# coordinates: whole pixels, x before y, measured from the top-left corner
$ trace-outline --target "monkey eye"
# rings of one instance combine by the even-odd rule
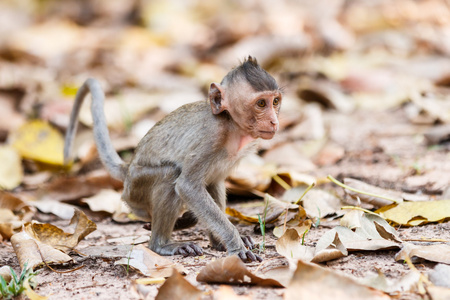
[[[281,99],[277,97],[277,99],[276,97],[273,101],[273,105],[275,106],[278,106],[280,100]]]
[[[257,105],[260,107],[265,107],[266,105],[266,101],[263,99],[261,99],[257,101]]]

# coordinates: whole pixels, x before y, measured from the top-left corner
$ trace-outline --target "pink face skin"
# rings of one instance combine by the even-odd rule
[[[278,114],[281,106],[282,98],[281,92],[278,90],[273,91],[255,92],[253,88],[246,82],[238,82],[233,85],[232,89],[216,84],[211,84],[210,98],[214,91],[220,92],[222,100],[220,106],[212,104],[213,113],[217,114],[223,111],[228,111],[234,121],[242,132],[242,136],[250,136],[253,138],[272,139],[279,127]]]

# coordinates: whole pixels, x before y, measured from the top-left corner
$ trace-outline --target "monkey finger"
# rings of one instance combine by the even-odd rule
[[[187,253],[189,252],[187,252],[181,247],[179,248],[175,251],[175,254],[179,254],[185,257],[190,255]]]

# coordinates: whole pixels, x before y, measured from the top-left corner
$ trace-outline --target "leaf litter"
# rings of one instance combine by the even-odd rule
[[[272,195],[266,215],[264,202],[241,206],[232,201],[229,209],[242,223],[237,224],[238,230],[265,242],[264,263],[240,268],[239,276],[270,274],[288,289],[243,285],[216,289],[217,285],[200,283],[194,278],[211,260],[220,261],[226,254],[208,248],[207,235],[202,226],[174,233],[176,239],[197,241],[207,254],[200,258],[164,258],[185,267],[186,279],[177,274],[164,289],[193,297],[240,298],[237,294],[260,299],[284,299],[306,293],[312,298],[326,297],[332,282],[336,280],[333,297],[347,297],[354,289],[370,297],[387,298],[376,291],[344,280],[341,273],[362,278],[369,272],[378,271],[372,286],[393,296],[408,299],[447,299],[448,287],[432,285],[422,275],[438,262],[447,263],[448,225],[448,101],[449,45],[445,39],[450,11],[443,1],[382,1],[325,5],[320,1],[307,5],[293,5],[283,1],[269,4],[259,3],[237,8],[226,3],[198,3],[181,9],[171,1],[142,3],[141,10],[134,0],[108,9],[99,2],[82,8],[88,15],[74,13],[77,6],[48,2],[25,10],[8,1],[1,4],[0,41],[0,140],[3,158],[0,185],[3,189],[0,199],[0,264],[24,265],[23,256],[40,265],[45,241],[67,251],[80,243],[79,254],[69,253],[70,264],[82,264],[87,267],[57,278],[44,267],[39,277],[43,283],[36,288],[63,298],[92,295],[100,299],[144,297],[131,295],[129,285],[144,274],[162,275],[150,272],[156,265],[171,266],[161,262],[154,263],[144,245],[150,236],[125,208],[110,204],[118,201],[122,186],[101,169],[92,140],[83,142],[69,176],[61,174],[61,134],[67,125],[67,116],[75,90],[89,74],[103,80],[107,97],[105,104],[113,141],[121,155],[129,158],[138,138],[163,116],[183,103],[204,99],[204,87],[221,77],[239,59],[252,52],[286,87],[280,119],[281,130],[273,141],[263,143],[261,151],[237,168],[226,183],[232,198]],[[80,205],[99,228],[91,234],[77,230],[70,234],[49,223],[63,226]],[[363,192],[342,191],[326,182],[327,173],[342,179],[346,184]],[[323,282],[318,276],[322,271],[298,259],[321,261],[326,270],[333,270]],[[156,289],[163,281],[153,281],[144,298],[167,297]],[[19,251],[30,250],[34,254],[14,255],[13,242],[30,244]],[[62,252],[50,247],[44,257],[47,262],[65,261],[49,254]],[[248,222],[259,228],[265,214],[264,238],[255,234]],[[304,277],[297,263],[316,277],[312,280]],[[297,201],[312,182],[318,183],[301,201]],[[401,261],[420,263],[416,267],[395,262],[395,252]],[[359,206],[349,211],[339,209],[348,204]],[[82,118],[85,125],[90,126],[89,115]],[[377,209],[383,219],[372,214]],[[67,268],[67,263],[59,263],[58,267]]]

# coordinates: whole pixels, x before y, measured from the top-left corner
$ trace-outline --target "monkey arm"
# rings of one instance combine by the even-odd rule
[[[236,254],[245,249],[245,245],[242,241],[238,231],[231,223],[220,209],[211,196],[207,191],[206,187],[182,175],[176,180],[175,190],[189,210],[193,212],[197,218],[205,224],[208,224],[213,235],[217,237],[225,244],[229,254]]]

